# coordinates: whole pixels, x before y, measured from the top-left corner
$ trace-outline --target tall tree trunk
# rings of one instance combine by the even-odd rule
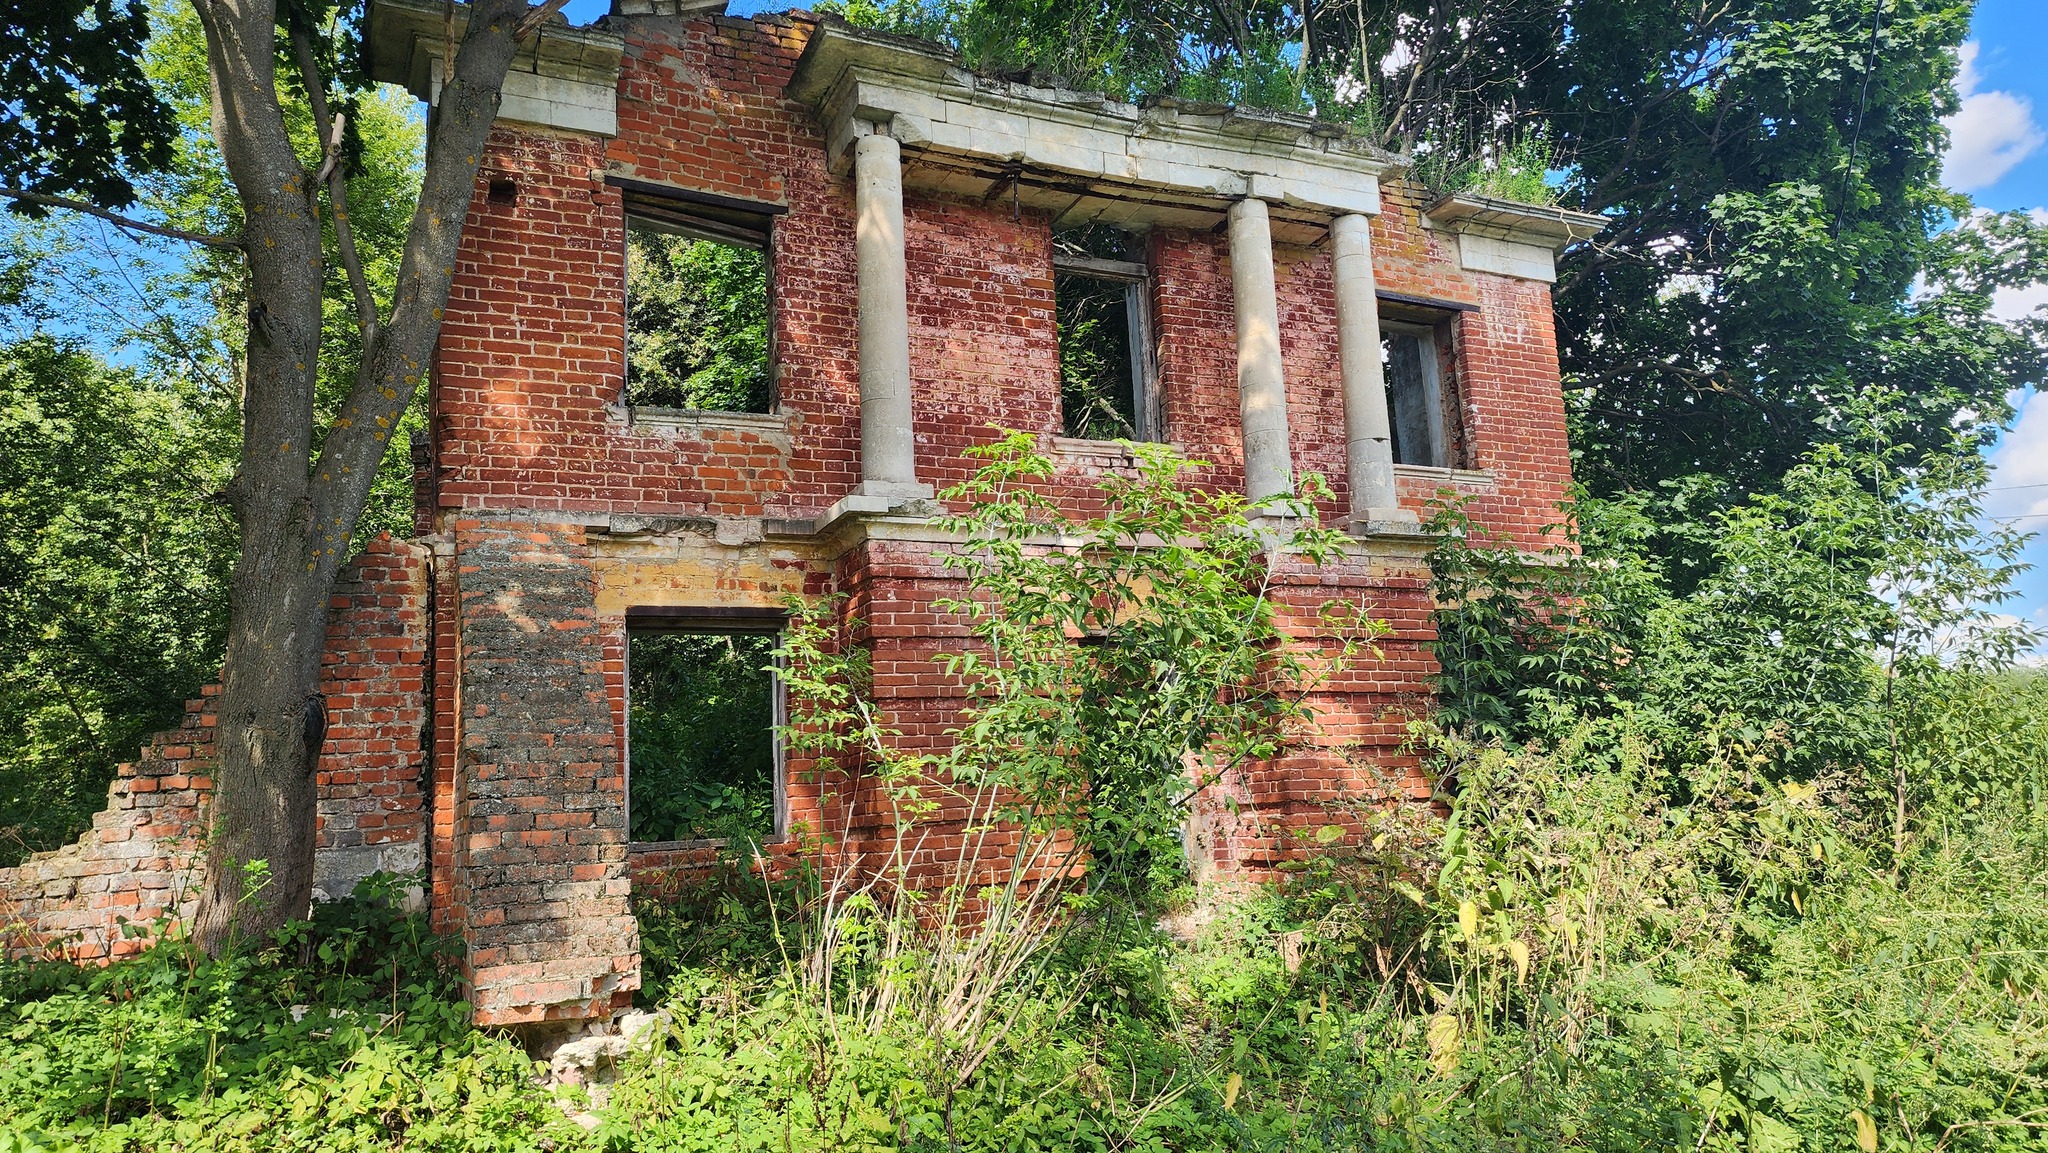
[[[194,0],[206,34],[213,89],[213,129],[243,208],[249,277],[241,470],[227,493],[240,524],[241,550],[231,581],[230,622],[215,743],[218,755],[203,887],[193,932],[201,947],[216,954],[239,939],[259,939],[309,909],[316,830],[315,772],[325,721],[318,683],[331,592],[389,436],[430,364],[478,165],[527,9],[525,0],[482,0],[471,7],[454,70],[431,121],[422,191],[409,233],[388,322],[372,302],[362,301],[365,353],[350,395],[313,458],[314,396],[323,313],[324,260],[317,175],[291,146],[277,94],[278,11],[275,0]],[[337,214],[345,212],[336,180],[329,184]]]

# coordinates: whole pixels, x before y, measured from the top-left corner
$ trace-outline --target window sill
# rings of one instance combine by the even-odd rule
[[[1056,435],[1051,438],[1051,454],[1063,462],[1110,469],[1135,469],[1139,462],[1136,450],[1129,444],[1122,441],[1076,438]]]
[[[1459,469],[1444,467],[1394,464],[1394,473],[1397,481],[1406,481],[1430,483],[1435,487],[1468,487],[1491,488],[1496,486],[1496,477],[1489,471]]]
[[[752,413],[647,407],[628,407],[628,424],[637,429],[678,432],[683,431],[724,430],[770,433],[787,433],[790,418],[784,412]]]

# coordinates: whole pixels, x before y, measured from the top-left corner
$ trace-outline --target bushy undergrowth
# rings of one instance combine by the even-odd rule
[[[1533,561],[1445,511],[1436,558],[1441,708],[1411,724],[1411,742],[1440,785],[1434,806],[1345,796],[1291,835],[1304,851],[1276,885],[1195,892],[1164,850],[1192,795],[1235,759],[1268,756],[1314,721],[1290,686],[1317,673],[1272,626],[1263,549],[1238,502],[1183,494],[1185,463],[1149,448],[1139,475],[1110,482],[1105,515],[1047,547],[1036,459],[1013,439],[988,451],[964,534],[962,615],[987,652],[956,663],[971,690],[960,739],[948,754],[903,753],[872,701],[839,604],[801,604],[783,655],[803,747],[876,777],[903,844],[861,870],[833,855],[834,829],[810,830],[823,863],[783,875],[739,857],[686,885],[637,892],[648,1000],[666,1012],[580,1127],[563,1120],[517,1046],[471,1031],[435,942],[375,892],[260,950],[208,963],[175,943],[97,974],[55,965],[8,968],[0,998],[0,1118],[16,1148],[369,1148],[838,1151],[1715,1151],[2039,1149],[2048,1120],[2048,676],[2000,670],[2016,638],[1982,631],[1984,603],[2006,581],[2012,539],[1972,537],[1973,477],[1917,466],[1909,487],[1879,453],[1819,452],[1786,488],[1704,526],[1689,575],[1643,561],[1629,506],[1579,506],[1579,550]],[[1060,882],[914,892],[907,861],[927,818],[967,812],[966,839],[1015,832],[1014,860]],[[1328,609],[1352,636],[1342,660],[1373,660],[1371,622]],[[1149,537],[1169,553],[1109,547]]]
[[[383,877],[364,884],[352,900],[316,907],[314,921],[294,925],[276,941],[211,961],[177,939],[97,971],[55,962],[13,962],[0,969],[0,1150],[156,1151],[165,1150],[530,1150],[567,1122],[532,1080],[533,1064],[516,1044],[473,1031],[443,944],[428,932],[423,917],[401,911],[399,883]]]
[[[1824,787],[1770,780],[1771,751],[1735,740],[1676,784],[1653,742],[1626,726],[1584,726],[1553,749],[1509,751],[1419,727],[1418,736],[1456,777],[1448,812],[1373,811],[1369,840],[1323,842],[1286,882],[1205,908],[1080,902],[1043,928],[1045,963],[1028,980],[979,988],[1006,1026],[970,1077],[951,1079],[913,992],[943,965],[928,947],[903,948],[887,966],[850,945],[825,982],[767,949],[677,970],[662,999],[675,1021],[627,1074],[597,1139],[616,1149],[1134,1150],[1992,1149],[2037,1147],[2048,1109],[2048,825],[2034,781],[2048,766],[2048,679],[1975,683],[1974,718],[2001,717],[1997,781],[1978,778],[1979,799],[1917,824],[1905,857],[1892,861],[1888,813],[1860,820]],[[903,1011],[845,1027],[843,1004],[884,985],[900,988]],[[807,915],[795,886],[776,894],[794,929]],[[870,909],[852,935],[888,931]]]
[[[1701,523],[1684,572],[1645,559],[1641,510],[1627,502],[1578,506],[1580,549],[1530,559],[1446,508],[1436,557],[1442,709],[1411,732],[1440,783],[1439,808],[1338,802],[1325,826],[1293,830],[1310,852],[1284,882],[1204,908],[1166,878],[1083,889],[1064,905],[999,926],[1032,960],[963,990],[954,956],[971,937],[920,927],[912,910],[830,900],[820,878],[724,906],[775,931],[776,948],[680,965],[667,988],[673,1027],[627,1076],[600,1137],[614,1148],[998,1150],[1951,1150],[2037,1147],[2048,1128],[2048,810],[2048,679],[1998,671],[2021,638],[1986,627],[2018,542],[1973,527],[1980,472],[1964,453],[1903,466],[1874,420],[1858,428],[1860,448],[1820,450],[1786,479],[1786,495],[1762,498]],[[962,1038],[934,1025],[938,990],[982,1002],[999,1028]]]

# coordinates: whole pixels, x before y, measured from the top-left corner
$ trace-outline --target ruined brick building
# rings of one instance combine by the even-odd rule
[[[1130,463],[1124,440],[1166,441],[1213,465],[1204,482],[1266,498],[1313,470],[1335,489],[1325,522],[1350,526],[1356,545],[1339,565],[1287,571],[1276,596],[1303,607],[1346,596],[1395,626],[1381,657],[1350,670],[1316,701],[1328,741],[1230,781],[1246,819],[1215,823],[1196,845],[1218,867],[1258,870],[1285,850],[1280,830],[1359,782],[1360,759],[1400,768],[1401,708],[1426,694],[1429,595],[1416,516],[1432,493],[1453,489],[1482,523],[1536,549],[1570,480],[1548,287],[1559,247],[1598,229],[1597,218],[1458,195],[1426,203],[1392,158],[1306,117],[1160,101],[1141,107],[973,75],[938,48],[797,14],[731,20],[698,0],[616,0],[614,15],[592,27],[549,26],[516,60],[471,212],[430,388],[431,438],[419,450],[416,540],[375,542],[337,593],[326,686],[333,717],[321,769],[321,887],[333,893],[373,869],[422,870],[437,923],[460,937],[480,1022],[514,1024],[592,1016],[625,1002],[640,980],[631,886],[702,849],[700,831],[629,780],[640,716],[628,699],[636,644],[653,637],[772,640],[787,593],[843,593],[872,650],[876,693],[913,739],[940,739],[958,701],[934,659],[960,632],[932,604],[947,593],[934,495],[969,472],[961,451],[1007,428],[1034,432],[1059,465],[1053,494],[1083,508],[1099,476]],[[181,909],[206,789],[208,711],[205,700],[122,774],[91,834],[0,878],[22,931],[96,957],[125,948],[112,923]],[[755,366],[720,376],[696,332],[632,332],[658,319],[708,331],[725,322],[656,289],[629,300],[633,261],[683,261],[753,280]],[[773,744],[774,689],[744,697],[762,793],[744,799],[771,840],[801,828],[860,832],[858,789],[833,799]],[[369,27],[373,71],[432,100],[446,43],[439,0],[377,0]],[[1093,321],[1095,390],[1075,388],[1082,320]],[[688,726],[660,739],[708,741]]]

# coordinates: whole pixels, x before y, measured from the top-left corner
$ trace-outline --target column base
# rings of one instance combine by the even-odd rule
[[[930,500],[936,494],[932,485],[913,482],[863,480],[853,491],[847,499],[860,498],[870,498],[895,501]]]
[[[1422,532],[1418,514],[1406,508],[1392,507],[1388,508],[1369,508],[1353,515],[1349,528],[1351,535],[1358,537],[1387,536],[1419,536]]]
[[[820,533],[842,520],[852,517],[876,516],[931,517],[940,511],[931,486],[914,484],[878,484],[868,482],[833,504],[814,522],[812,531]],[[867,491],[872,487],[883,491]]]

